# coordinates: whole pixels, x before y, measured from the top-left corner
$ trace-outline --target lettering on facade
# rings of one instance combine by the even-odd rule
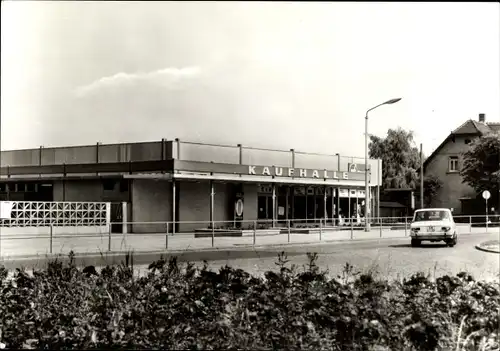
[[[310,177],[320,179],[337,179],[341,178],[345,180],[349,180],[349,172],[341,172],[324,170],[322,171],[318,170],[298,169],[291,168],[285,167],[270,167],[266,166],[262,167],[254,166],[248,166],[248,175],[280,176],[297,177],[305,178]]]

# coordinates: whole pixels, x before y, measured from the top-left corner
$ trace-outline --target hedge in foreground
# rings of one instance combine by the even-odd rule
[[[66,267],[57,261],[50,262],[45,271],[35,271],[31,277],[21,269],[9,281],[5,270],[0,270],[2,285],[0,297],[0,348],[89,349],[120,348],[163,349],[208,349],[377,350],[499,350],[498,334],[500,297],[498,285],[476,281],[466,273],[442,277],[432,282],[420,272],[401,282],[390,282],[374,278],[371,274],[354,275],[350,264],[345,266],[344,275],[331,278],[316,266],[317,255],[309,253],[310,265],[300,273],[296,267],[287,268],[285,256],[279,255],[279,272],[265,272],[265,278],[254,277],[242,270],[223,267],[218,273],[189,264],[180,267],[174,257],[168,263],[162,259],[150,265],[148,275],[137,279],[128,263],[118,267],[105,267],[99,274],[89,266],[83,271],[75,267],[72,259]]]

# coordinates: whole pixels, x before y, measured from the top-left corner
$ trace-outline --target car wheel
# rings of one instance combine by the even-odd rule
[[[447,242],[447,245],[450,247],[454,247],[457,243],[457,237],[455,233],[455,237]]]
[[[421,241],[416,239],[412,239],[411,242],[411,246],[414,247],[420,246]]]

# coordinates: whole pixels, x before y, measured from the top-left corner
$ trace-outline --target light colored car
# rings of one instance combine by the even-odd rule
[[[416,209],[411,225],[411,246],[419,246],[422,241],[429,241],[433,242],[444,241],[448,246],[452,247],[456,245],[458,237],[457,236],[456,226],[450,209],[442,208]]]

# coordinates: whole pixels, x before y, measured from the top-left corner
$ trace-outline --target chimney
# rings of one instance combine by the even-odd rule
[[[485,123],[485,115],[484,113],[480,113],[479,116],[479,122]]]

